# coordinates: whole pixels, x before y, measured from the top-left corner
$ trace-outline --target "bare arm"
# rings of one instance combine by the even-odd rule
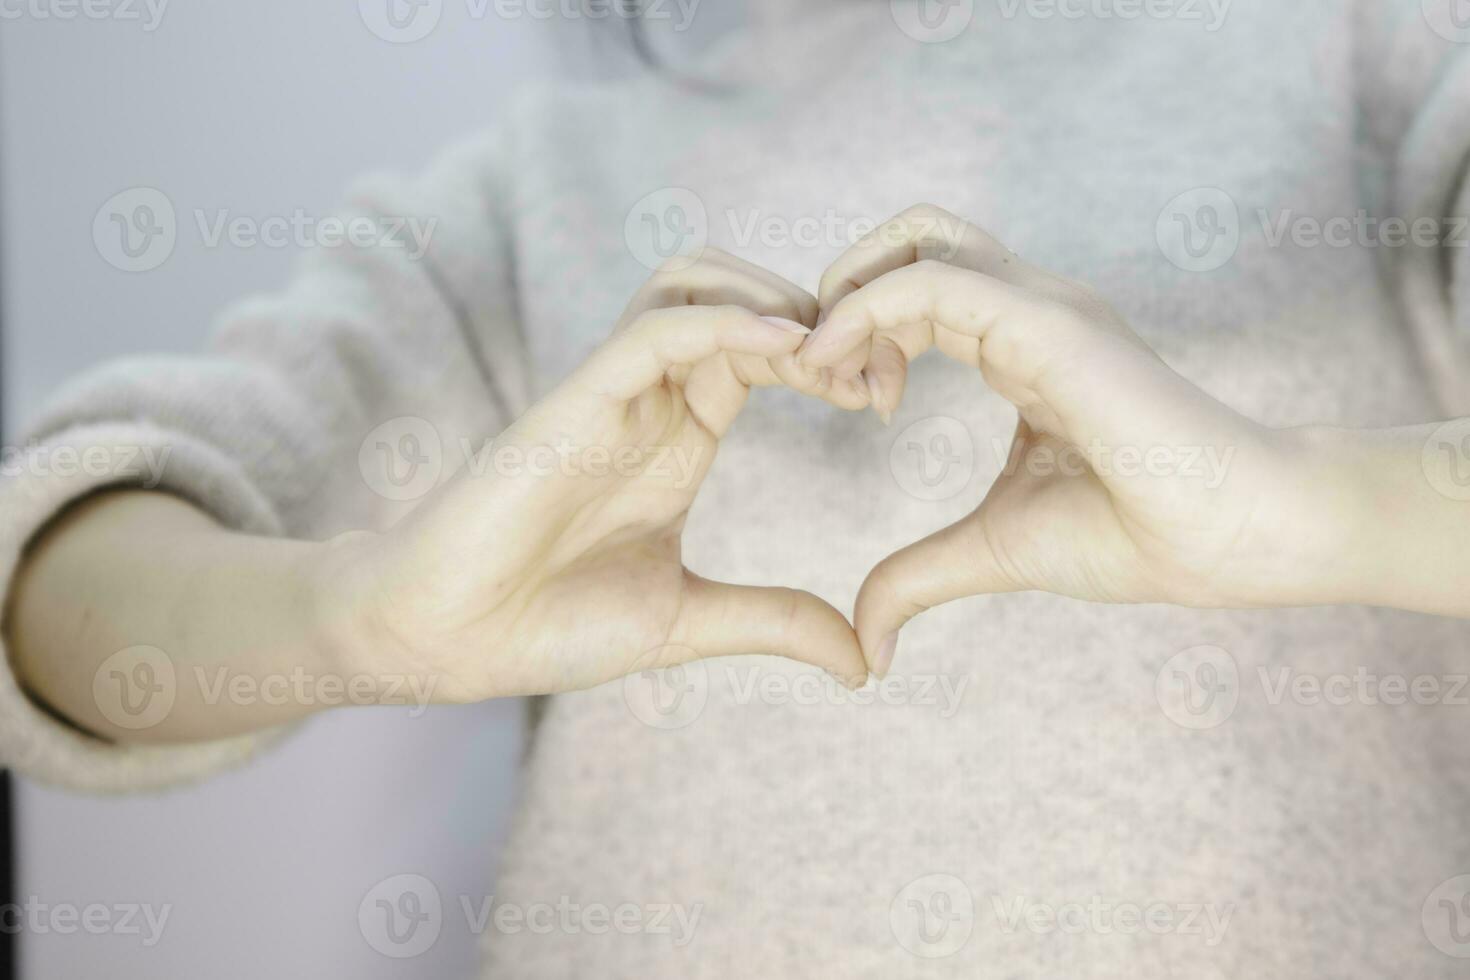
[[[634,298],[610,339],[559,387],[498,436],[478,471],[468,464],[388,531],[358,531],[323,544],[233,534],[179,498],[138,491],[106,493],[74,507],[36,539],[14,585],[6,632],[17,675],[38,700],[86,731],[117,741],[192,741],[245,733],[338,705],[451,703],[588,688],[631,672],[725,654],[772,653],[813,664],[856,684],[866,675],[856,637],[843,615],[815,596],[787,588],[711,583],[682,567],[680,533],[721,437],[739,414],[751,385],[787,384],[855,409],[866,405],[866,396],[796,367],[795,352],[815,315],[815,300],[790,284],[711,250],[695,266],[655,276]],[[656,463],[668,452],[691,464],[688,474],[672,474]],[[560,457],[569,446],[573,465],[540,468],[536,460]]]
[[[328,545],[252,537],[227,531],[189,503],[170,495],[143,491],[113,491],[86,500],[64,514],[38,538],[15,578],[6,623],[9,650],[18,676],[35,698],[90,733],[113,740],[182,741],[221,737],[293,721],[320,706],[307,699],[273,693],[295,675],[314,680],[342,675],[342,666],[323,624],[321,571]]]
[[[940,209],[920,205],[905,212],[839,258],[826,273],[819,298],[826,316],[801,356],[810,367],[867,371],[879,409],[898,404],[909,362],[932,348],[977,369],[977,380],[1015,404],[1019,419],[1009,463],[973,514],[891,555],[872,570],[859,595],[854,620],[873,670],[881,675],[893,658],[899,628],[922,610],[972,594],[1038,590],[1101,602],[1169,603],[1203,608],[1254,608],[1355,603],[1470,618],[1470,421],[1368,432],[1319,427],[1274,429],[1245,418],[1172,370],[1091,290],[1026,262],[980,228]]]

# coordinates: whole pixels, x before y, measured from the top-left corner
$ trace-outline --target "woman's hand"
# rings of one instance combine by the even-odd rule
[[[1206,607],[1327,602],[1340,578],[1337,549],[1347,504],[1331,492],[1308,494],[1320,469],[1309,433],[1268,429],[1230,410],[1169,368],[1092,291],[1027,264],[981,230],[933,207],[909,209],[842,256],[825,275],[819,297],[825,317],[799,356],[811,367],[832,367],[838,379],[865,372],[879,412],[889,412],[901,399],[908,362],[932,346],[976,369],[988,385],[1018,408],[1019,418],[1009,464],[972,515],[885,559],[869,575],[856,602],[855,623],[875,674],[887,671],[901,625],[926,608],[972,594],[1038,590],[1104,602],[1164,602]]]
[[[560,386],[495,440],[484,473],[461,472],[389,532],[344,540],[329,577],[344,583],[343,601],[355,626],[349,652],[352,673],[412,673],[436,679],[436,700],[462,701],[583,689],[632,672],[710,656],[764,652],[812,663],[855,685],[865,678],[864,660],[846,617],[814,595],[785,588],[728,585],[701,579],[681,563],[681,534],[689,510],[719,444],[754,386],[784,383],[853,409],[867,405],[866,387],[800,367],[793,358],[817,312],[813,297],[769,273],[711,249],[688,269],[657,274],[634,300],[610,339]]]

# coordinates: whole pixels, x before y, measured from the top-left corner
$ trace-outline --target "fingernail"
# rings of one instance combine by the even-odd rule
[[[850,691],[856,691],[861,689],[866,684],[868,675],[866,671],[850,677],[844,676],[829,670],[828,674]]]
[[[895,655],[899,632],[895,631],[886,636],[879,646],[871,668],[871,673],[881,679],[886,676]]]
[[[870,373],[864,371],[863,376],[868,392],[870,402],[876,413],[885,426],[891,424],[892,414],[884,400],[882,391],[875,379]]]
[[[770,316],[764,316],[759,318],[772,325],[787,331],[804,334],[809,333],[808,327],[796,321],[780,317]]]
[[[869,387],[863,384],[861,379],[848,379],[846,383],[855,396],[866,403],[871,401],[871,392]]]

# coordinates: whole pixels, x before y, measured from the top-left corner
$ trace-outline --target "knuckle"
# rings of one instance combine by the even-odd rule
[[[662,310],[656,309],[640,313],[629,325],[625,334],[631,343],[645,346],[661,329],[663,324],[667,322],[668,314]]]
[[[786,635],[801,635],[804,629],[811,627],[810,608],[807,593],[794,589],[783,589],[780,596],[776,616],[782,632]]]
[[[821,275],[818,288],[820,296],[826,296],[843,282],[843,274],[838,263],[828,267]]]
[[[900,215],[906,219],[952,217],[948,211],[934,204],[927,202],[920,202],[906,208]]]
[[[675,255],[666,259],[659,265],[654,274],[655,278],[667,276],[676,276],[696,267],[703,261],[702,257],[691,262],[689,256]]]
[[[937,258],[930,257],[919,260],[908,267],[914,270],[913,274],[924,278],[933,277],[951,276],[957,268]]]

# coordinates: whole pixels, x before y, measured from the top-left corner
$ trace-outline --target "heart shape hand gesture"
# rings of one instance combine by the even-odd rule
[[[1092,291],[1025,263],[982,230],[923,205],[900,214],[842,255],[825,274],[817,298],[766,271],[714,250],[656,275],[635,297],[610,339],[561,385],[495,440],[530,457],[540,447],[568,447],[605,465],[478,478],[462,472],[388,533],[342,545],[333,580],[368,673],[391,664],[436,675],[441,699],[453,701],[581,689],[639,670],[708,656],[763,652],[812,663],[855,685],[890,668],[900,626],[926,608],[971,594],[1042,590],[1093,601],[1248,605],[1287,588],[1272,569],[1314,560],[1294,475],[1310,455],[1291,432],[1267,429],[1231,411],[1170,369]],[[684,568],[681,557],[682,526],[721,437],[735,420],[752,386],[783,384],[851,410],[873,405],[885,419],[901,401],[909,363],[932,347],[967,365],[1019,411],[1012,458],[1070,450],[1086,465],[1039,474],[1026,465],[1009,467],[970,516],[888,557],[871,571],[857,599],[853,626],[832,606],[807,592],[709,582]],[[1215,487],[1190,472],[1135,471],[1102,465],[1103,451],[1182,451],[1212,446],[1233,460],[1227,480]],[[683,478],[649,462],[671,453],[688,462]]]

